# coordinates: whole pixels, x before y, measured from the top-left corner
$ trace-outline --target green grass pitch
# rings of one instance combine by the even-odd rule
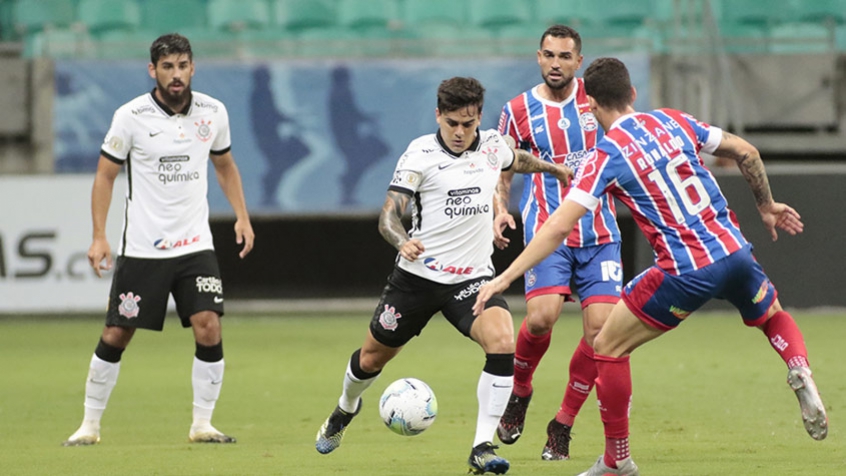
[[[224,318],[225,381],[214,419],[215,426],[239,439],[236,445],[195,445],[187,442],[191,408],[190,372],[193,352],[193,335],[170,316],[164,332],[139,332],[123,358],[120,377],[103,420],[100,445],[65,449],[60,443],[75,430],[81,420],[84,378],[103,323],[99,317],[0,318],[0,475],[457,475],[464,474],[475,427],[477,381],[484,357],[477,345],[461,336],[439,316],[388,367],[365,395],[364,408],[348,431],[342,446],[330,455],[319,455],[314,448],[315,432],[336,403],[347,359],[362,341],[369,318],[366,314],[257,316],[231,314]],[[696,313],[678,329],[636,351],[632,359],[634,390],[631,426],[631,451],[643,475],[835,475],[846,469],[846,448],[839,418],[846,394],[846,345],[846,320],[842,314],[794,314],[804,333],[818,385],[829,410],[830,430],[827,441],[812,441],[802,426],[796,399],[785,383],[786,368],[758,330],[746,328],[734,314]],[[529,410],[525,434],[514,446],[501,446],[499,453],[511,461],[510,475],[575,475],[589,467],[603,450],[603,437],[594,395],[590,397],[575,424],[570,461],[546,463],[540,459],[546,424],[560,404],[570,356],[582,331],[579,316],[565,313],[555,329],[552,345],[535,376],[535,397]],[[440,412],[434,425],[420,436],[403,438],[388,431],[378,418],[377,399],[391,381],[409,375],[430,383],[438,398]]]

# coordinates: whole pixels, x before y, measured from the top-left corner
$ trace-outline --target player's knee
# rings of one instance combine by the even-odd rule
[[[538,336],[547,334],[551,331],[558,317],[558,315],[550,310],[542,310],[529,313],[526,317],[526,327],[530,334]]]

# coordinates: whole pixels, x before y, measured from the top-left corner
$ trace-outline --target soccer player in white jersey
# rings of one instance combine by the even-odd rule
[[[193,421],[188,434],[191,442],[232,443],[236,440],[212,427],[211,420],[223,379],[224,367],[220,318],[223,314],[223,294],[221,278],[208,223],[207,168],[210,158],[219,182],[236,215],[235,232],[237,244],[244,244],[239,257],[244,258],[253,248],[254,234],[246,207],[240,174],[230,151],[230,132],[226,107],[216,99],[190,89],[195,65],[189,40],[175,33],[156,38],[150,49],[149,75],[157,82],[153,90],[126,103],[116,111],[102,148],[92,191],[93,240],[88,253],[89,262],[98,276],[112,267],[111,249],[104,230],[114,182],[121,168],[126,165],[128,185],[125,202],[125,211],[104,329],[91,361],[85,388],[84,415],[81,427],[64,442],[65,447],[99,443],[101,418],[118,377],[122,354],[138,328],[162,331],[169,295],[173,295],[183,327],[192,327],[196,343],[192,374],[193,396]]]
[[[509,462],[494,453],[493,436],[511,392],[514,350],[512,317],[503,298],[496,295],[477,319],[471,310],[478,288],[494,276],[491,255],[493,251],[493,204],[495,188],[501,170],[512,169],[520,173],[549,172],[566,181],[572,173],[566,166],[540,161],[527,152],[511,149],[496,130],[479,130],[485,88],[474,78],[455,77],[442,82],[438,89],[435,115],[439,128],[437,133],[422,136],[411,142],[397,164],[379,220],[379,230],[385,240],[399,251],[395,266],[374,313],[363,345],[351,355],[343,381],[343,392],[335,409],[317,433],[316,450],[324,454],[336,449],[353,417],[361,410],[361,394],[373,384],[383,368],[411,338],[419,334],[433,315],[440,311],[455,328],[481,346],[487,358],[476,388],[479,405],[475,436],[468,463],[472,472],[503,474],[509,469]],[[401,220],[403,213],[412,201],[412,229],[406,232]]]

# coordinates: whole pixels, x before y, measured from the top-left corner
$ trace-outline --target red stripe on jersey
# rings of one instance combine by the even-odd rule
[[[673,216],[673,221],[667,223],[675,223],[674,228],[678,229],[682,242],[688,251],[697,270],[713,262],[708,250],[698,235],[684,223],[677,223]],[[642,114],[637,117],[642,121],[647,131],[657,140],[668,159],[672,160],[677,157],[671,157],[669,151],[677,151],[676,156],[680,156],[683,152],[670,141],[674,136],[666,130],[665,126],[652,115]],[[685,162],[674,169],[680,173],[680,178],[692,177],[693,173],[689,163]],[[686,189],[680,193],[687,193],[689,200],[704,200],[700,196],[692,197]],[[682,121],[689,126],[687,121]]]
[[[674,109],[665,108],[659,110],[666,114],[676,121],[681,126],[688,138],[694,146],[697,154],[700,152],[702,144],[699,143],[696,133],[688,121],[688,118],[693,118],[680,111]]]

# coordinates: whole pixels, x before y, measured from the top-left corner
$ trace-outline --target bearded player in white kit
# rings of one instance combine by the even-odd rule
[[[64,442],[65,446],[91,445],[100,442],[100,421],[118,377],[122,354],[138,328],[162,331],[169,297],[172,293],[183,327],[192,327],[196,343],[192,374],[193,396],[193,421],[189,431],[189,441],[208,443],[235,443],[235,439],[215,429],[210,422],[220,392],[224,369],[220,316],[224,315],[222,282],[208,222],[207,169],[210,158],[220,185],[237,216],[234,227],[237,244],[244,244],[239,257],[244,258],[253,248],[254,234],[246,207],[240,174],[230,151],[229,118],[224,104],[214,98],[190,89],[194,66],[190,42],[179,34],[168,34],[155,39],[150,49],[149,75],[157,82],[153,90],[126,103],[116,111],[102,148],[92,191],[93,240],[87,256],[97,275],[112,268],[111,249],[104,230],[115,179],[124,164],[128,183],[123,224],[104,329],[91,361],[85,387],[84,418],[80,428]]]
[[[413,140],[397,164],[379,220],[379,230],[384,239],[398,250],[396,264],[373,315],[364,344],[351,355],[343,381],[343,392],[335,409],[318,431],[315,449],[322,454],[333,452],[340,444],[347,427],[362,407],[361,394],[374,383],[383,368],[413,336],[419,335],[433,315],[439,312],[458,330],[481,346],[487,357],[477,385],[478,413],[475,436],[468,461],[471,472],[503,474],[509,469],[509,462],[494,453],[493,436],[511,393],[514,355],[513,321],[505,301],[500,295],[491,300],[477,319],[471,309],[479,287],[495,275],[491,259],[493,251],[493,201],[500,170],[512,169],[521,173],[548,172],[565,181],[573,174],[568,167],[539,160],[527,151],[511,149],[496,130],[479,130],[485,88],[474,78],[455,77],[442,82],[438,89],[435,115],[439,128],[437,132]],[[412,201],[412,230],[406,231],[401,221],[403,213]]]

